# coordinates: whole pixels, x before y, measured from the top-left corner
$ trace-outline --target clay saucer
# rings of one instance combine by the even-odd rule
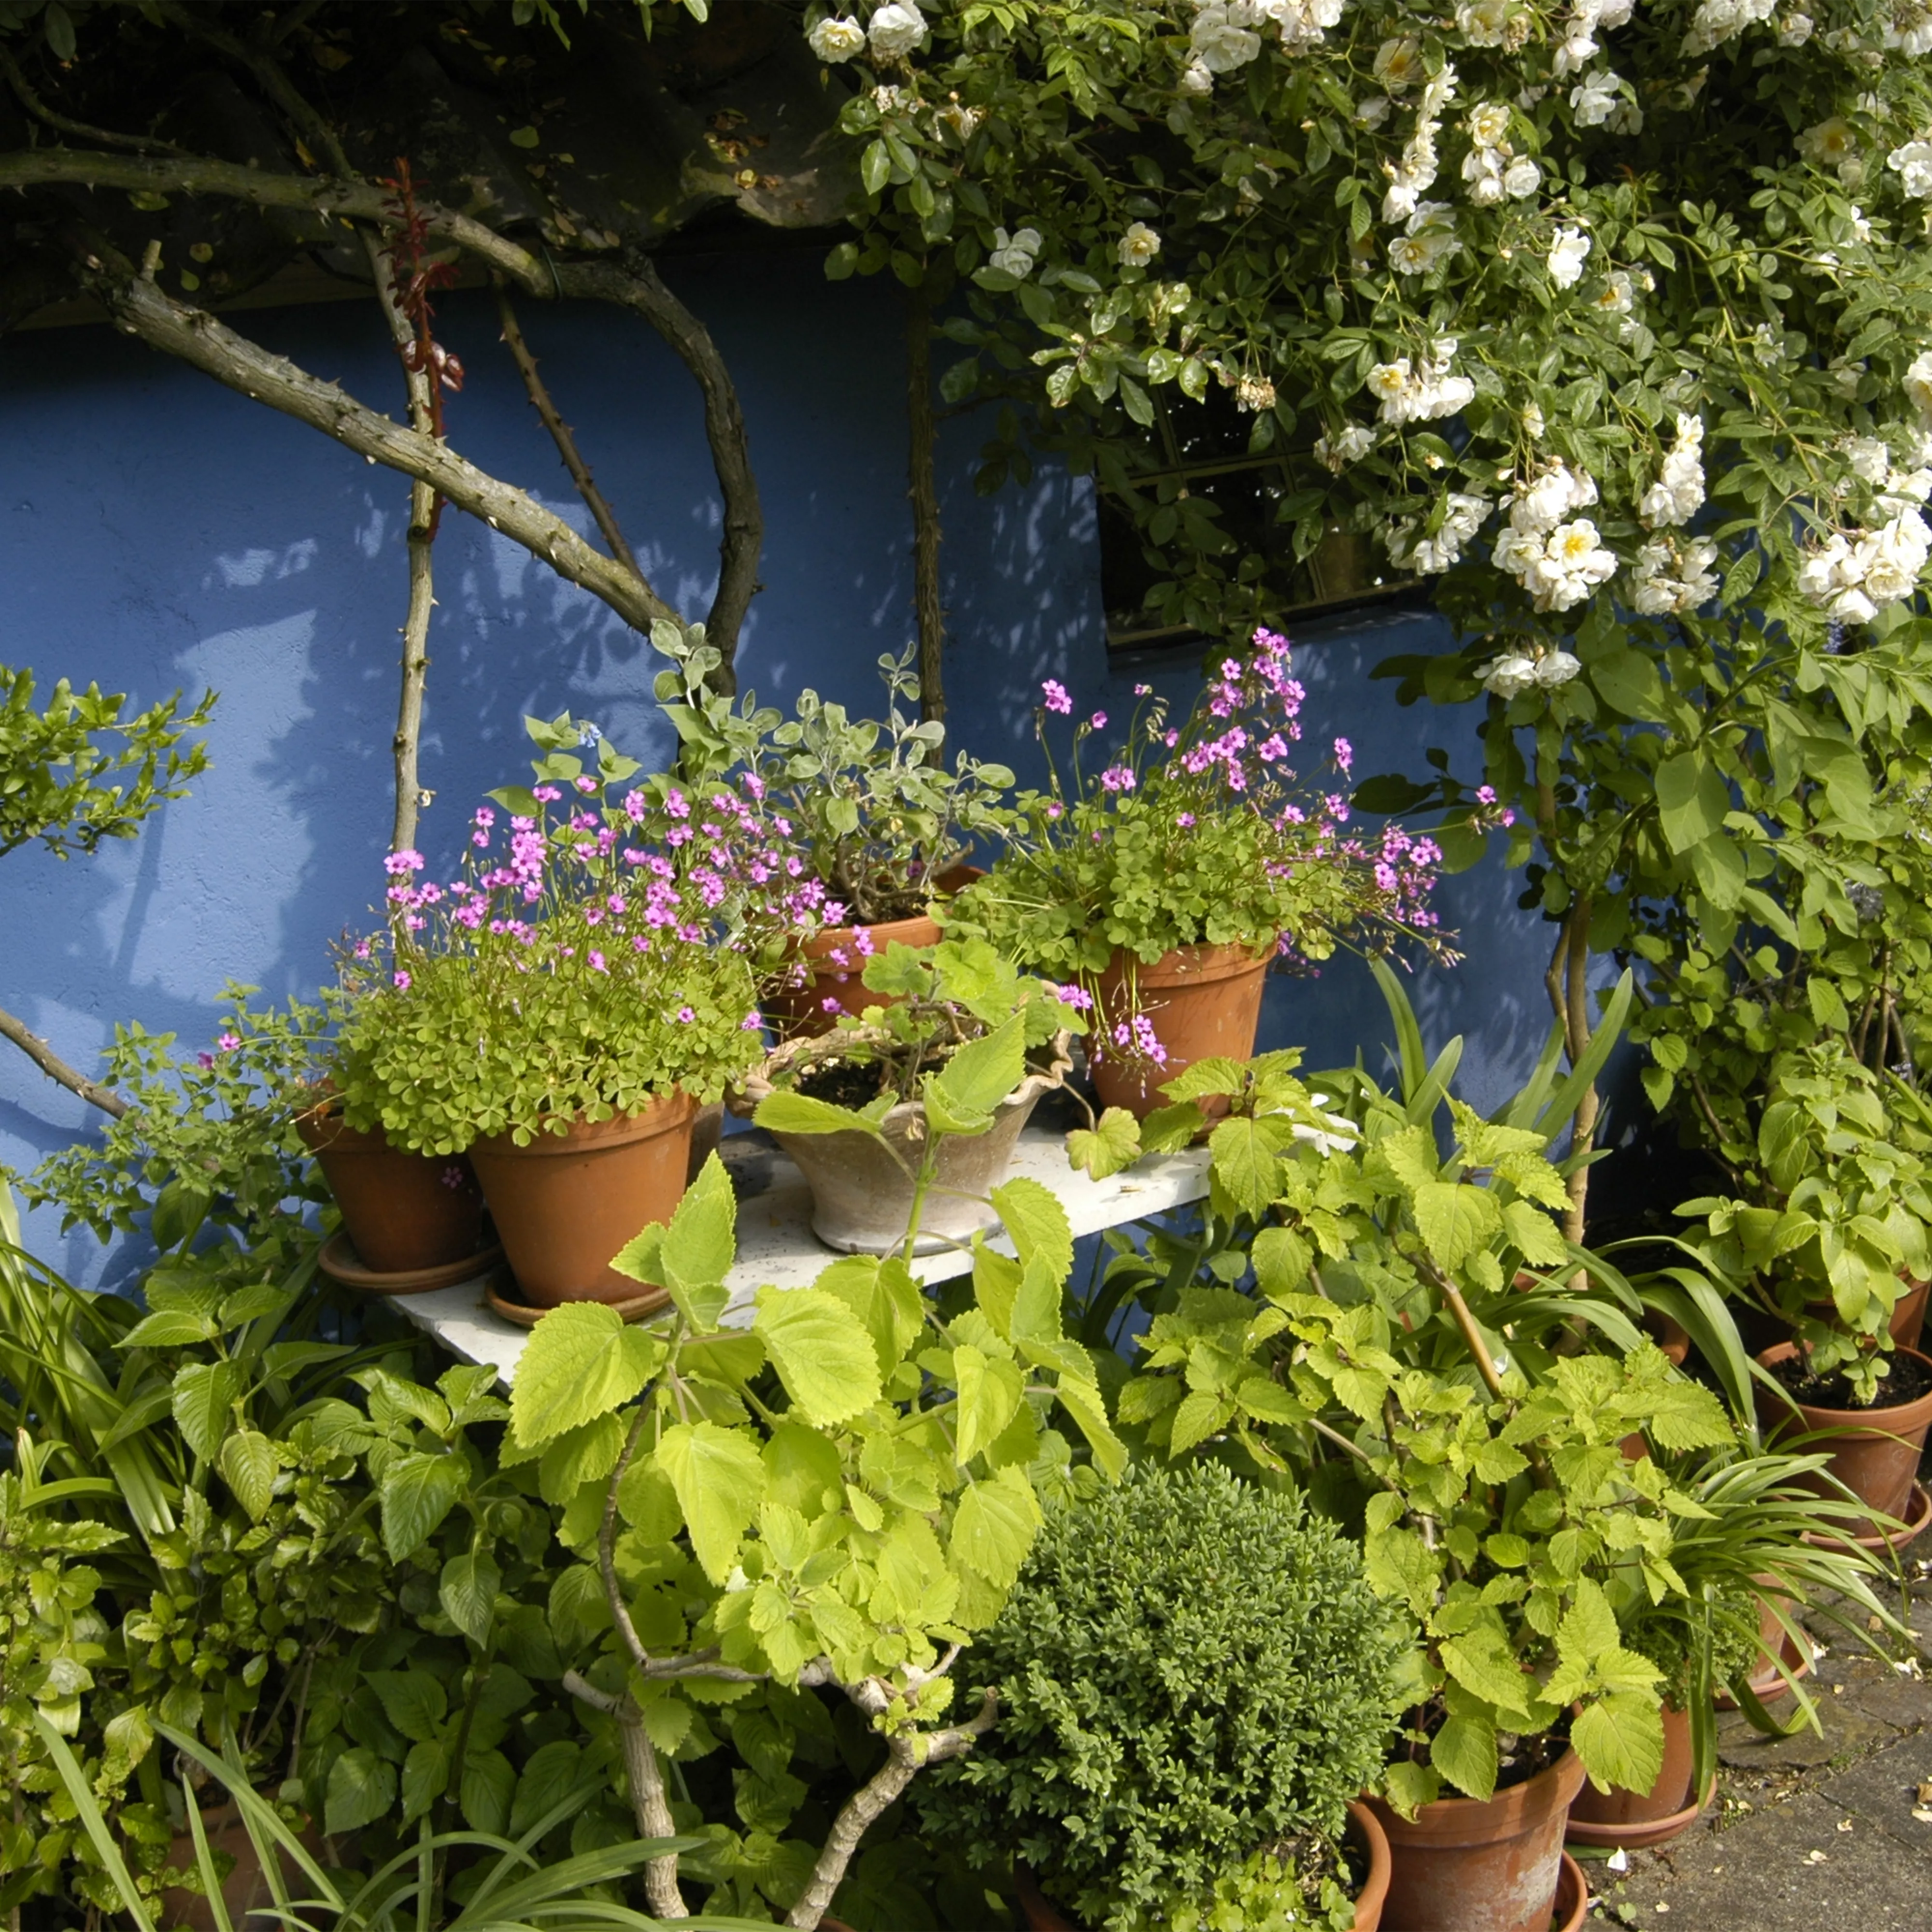
[[[1806,1532],[1804,1540],[1818,1547],[1845,1551],[1853,1546],[1876,1555],[1899,1552],[1919,1536],[1932,1520],[1932,1495],[1924,1482],[1915,1482],[1905,1511],[1903,1527],[1894,1532],[1849,1538],[1830,1537]]]
[[[521,1300],[520,1290],[508,1268],[500,1268],[490,1275],[484,1287],[484,1300],[492,1311],[517,1326],[532,1329],[550,1309]],[[637,1322],[656,1315],[672,1305],[669,1291],[660,1287],[644,1287],[637,1294],[609,1304],[625,1323]]]
[[[357,1255],[345,1229],[339,1229],[326,1240],[317,1261],[320,1269],[335,1281],[362,1292],[386,1297],[408,1296],[446,1288],[485,1275],[502,1260],[502,1246],[494,1244],[454,1262],[420,1269],[384,1273],[369,1268]]]

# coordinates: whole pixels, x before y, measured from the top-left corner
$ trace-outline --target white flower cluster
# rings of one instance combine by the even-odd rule
[[[1553,459],[1516,490],[1511,500],[1509,527],[1500,536],[1492,554],[1496,566],[1520,581],[1538,612],[1564,611],[1588,598],[1594,588],[1613,576],[1618,564],[1615,554],[1604,547],[1594,521],[1573,514],[1598,502],[1597,484],[1587,473],[1573,471],[1561,460]]]
[[[1463,244],[1456,235],[1454,212],[1448,203],[1433,202],[1421,202],[1408,220],[1404,234],[1389,244],[1388,253],[1390,266],[1400,274],[1411,275],[1426,273],[1462,250]]]
[[[1030,226],[1024,226],[1010,237],[1004,226],[994,229],[994,248],[988,255],[988,266],[1023,280],[1031,272],[1044,242],[1041,233]]]
[[[1330,435],[1325,433],[1315,441],[1312,451],[1318,460],[1333,473],[1339,476],[1344,470],[1370,452],[1376,442],[1376,431],[1366,426],[1349,424]]]
[[[1480,103],[1472,111],[1466,124],[1472,145],[1461,170],[1472,202],[1478,206],[1496,206],[1506,198],[1525,199],[1535,193],[1541,183],[1541,170],[1532,158],[1517,154],[1507,137],[1511,124],[1511,110],[1506,103],[1492,100]]]
[[[1641,131],[1644,120],[1642,110],[1632,99],[1626,99],[1621,91],[1623,84],[1616,73],[1606,68],[1586,74],[1570,94],[1569,99],[1576,124],[1581,127],[1605,126],[1613,134],[1634,135]]]
[[[1932,140],[1921,136],[1892,151],[1887,156],[1887,167],[1900,175],[1904,192],[1912,199],[1932,200]]]
[[[1904,0],[1904,4],[1897,4],[1884,35],[1884,44],[1888,50],[1894,50],[1914,57],[1932,52],[1932,10],[1915,0]]]
[[[1445,337],[1438,339],[1430,355],[1414,364],[1408,356],[1372,367],[1367,378],[1368,391],[1378,399],[1380,421],[1396,424],[1444,418],[1456,413],[1474,399],[1476,387],[1470,378],[1449,373],[1457,344],[1455,338]]]
[[[1663,536],[1652,538],[1641,547],[1633,564],[1631,602],[1636,611],[1645,615],[1688,615],[1717,595],[1719,582],[1711,568],[1718,557],[1718,547],[1713,541]]]
[[[1398,164],[1386,167],[1391,179],[1383,201],[1382,218],[1385,223],[1406,222],[1436,180],[1439,164],[1436,143],[1443,109],[1454,96],[1457,77],[1453,64],[1445,63],[1440,72],[1424,82],[1418,104],[1417,124]],[[1415,46],[1413,41],[1389,41],[1378,52],[1376,74],[1392,92],[1404,90],[1412,79],[1406,64],[1412,57],[1402,51]]]
[[[1798,587],[1802,595],[1836,620],[1854,624],[1870,622],[1882,607],[1912,595],[1932,553],[1932,532],[1916,508],[1904,508],[1878,530],[1850,533],[1835,530],[1825,544],[1811,551],[1799,568]]]
[[[1535,20],[1529,9],[1510,0],[1465,0],[1456,8],[1455,20],[1458,29],[1471,45],[1482,47],[1502,47],[1510,52],[1519,50],[1526,40]]]
[[[915,0],[890,0],[872,13],[868,27],[862,28],[854,17],[832,16],[820,20],[807,32],[807,44],[815,56],[830,64],[856,59],[869,43],[872,53],[880,60],[900,60],[926,39],[928,27]]]
[[[1685,57],[1696,58],[1742,34],[1749,26],[1769,20],[1775,10],[1776,0],[1703,0],[1692,20],[1680,50]]]
[[[1706,502],[1706,479],[1701,460],[1703,426],[1700,418],[1681,412],[1676,418],[1676,442],[1663,460],[1659,480],[1645,491],[1639,504],[1639,514],[1643,522],[1652,529],[1682,526]]]
[[[1922,351],[1906,370],[1903,384],[1908,398],[1918,410],[1922,425],[1932,430],[1932,350]]]
[[[1574,224],[1562,224],[1556,229],[1547,256],[1547,267],[1552,280],[1558,288],[1565,290],[1573,287],[1582,277],[1584,263],[1593,247],[1591,238]]]
[[[1844,117],[1834,115],[1804,130],[1796,143],[1800,156],[1817,166],[1834,170],[1847,184],[1856,184],[1863,178],[1864,163],[1856,132]],[[1894,166],[1901,165],[1894,156]]]
[[[1441,526],[1432,536],[1425,532],[1421,519],[1408,518],[1399,520],[1390,529],[1386,542],[1393,562],[1421,574],[1436,574],[1448,570],[1459,561],[1465,544],[1474,536],[1491,512],[1491,500],[1479,494],[1450,492],[1445,499]]]
[[[1522,651],[1508,652],[1492,662],[1482,675],[1483,687],[1495,695],[1507,700],[1532,687],[1553,690],[1574,678],[1582,669],[1580,661],[1571,652],[1557,648],[1534,658]]]
[[[1262,50],[1261,26],[1274,23],[1285,49],[1297,52],[1322,43],[1327,31],[1340,23],[1346,0],[1193,0],[1196,12],[1190,35],[1189,63],[1178,85],[1183,94],[1198,97],[1212,93],[1216,75],[1234,71],[1253,61]]]
[[[1557,26],[1562,37],[1556,44],[1552,58],[1552,71],[1559,78],[1586,68],[1600,50],[1594,36],[1598,29],[1610,31],[1628,23],[1634,9],[1634,0],[1575,0],[1568,15]]]

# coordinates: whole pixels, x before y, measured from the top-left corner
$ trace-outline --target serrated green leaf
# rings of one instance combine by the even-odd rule
[[[548,1311],[534,1326],[517,1367],[511,1396],[512,1433],[520,1445],[536,1448],[634,1400],[664,1360],[664,1343],[657,1336],[639,1328],[627,1327],[614,1310],[600,1303],[572,1303]]]
[[[880,1132],[876,1124],[860,1112],[810,1096],[785,1091],[773,1092],[758,1104],[752,1115],[754,1125],[776,1133],[820,1135],[848,1131],[860,1132],[876,1138]]]
[[[469,1469],[463,1456],[451,1454],[407,1454],[386,1467],[379,1490],[384,1545],[392,1562],[400,1562],[413,1554],[442,1522],[469,1486]]]
[[[192,1454],[204,1460],[214,1460],[233,1421],[233,1408],[242,1391],[242,1372],[236,1364],[224,1361],[211,1364],[192,1364],[181,1369],[175,1377],[171,1402],[172,1417]]]
[[[502,1582],[500,1568],[487,1553],[473,1551],[460,1554],[444,1564],[440,1580],[439,1598],[443,1611],[459,1630],[480,1646],[486,1642],[494,1615],[496,1597]]]
[[[254,1521],[260,1522],[271,1505],[279,1466],[274,1446],[268,1437],[254,1430],[243,1428],[235,1430],[221,1445],[217,1466],[232,1492]]]
[[[330,1768],[325,1795],[325,1829],[332,1835],[358,1830],[387,1816],[396,1803],[397,1780],[394,1768],[367,1747],[357,1747],[339,1755]]]
[[[1430,1762],[1441,1777],[1469,1797],[1486,1802],[1493,1796],[1498,1768],[1497,1734],[1495,1725],[1475,1713],[1449,1717],[1430,1742]]]
[[[870,1332],[848,1306],[836,1295],[818,1288],[783,1290],[768,1288],[760,1292],[754,1325],[792,1402],[807,1420],[821,1426],[843,1421],[868,1408],[880,1398],[882,1386],[878,1355]]]
[[[1658,1699],[1640,1692],[1617,1692],[1588,1704],[1572,1722],[1570,1742],[1586,1768],[1600,1789],[1606,1787],[1648,1795],[1654,1786],[1662,1768],[1664,1738]]]
[[[1003,1591],[1011,1587],[1028,1552],[1041,1520],[1038,1502],[1024,1473],[1010,1467],[1000,1469],[989,1479],[968,1484],[953,1520],[950,1546],[952,1559]]]
[[[764,1499],[765,1473],[760,1454],[750,1435],[707,1422],[674,1426],[664,1432],[656,1448],[656,1460],[672,1481],[697,1558],[713,1584],[722,1584],[729,1576],[744,1534]]]
[[[948,1114],[956,1118],[991,1118],[1000,1102],[1019,1084],[1024,1075],[1024,1015],[1017,1012],[998,1028],[957,1049],[938,1075],[928,1081],[927,1094],[940,1095]]]
[[[374,1690],[389,1724],[406,1739],[420,1743],[436,1739],[447,1713],[447,1698],[442,1684],[434,1676],[423,1670],[368,1672],[365,1680]]]
[[[1412,1198],[1412,1208],[1418,1230],[1438,1266],[1451,1274],[1488,1244],[1502,1228],[1502,1216],[1490,1191],[1475,1186],[1431,1180],[1416,1187]]]
[[[962,1345],[952,1349],[952,1366],[957,1389],[955,1456],[962,1467],[994,1442],[1011,1420],[1022,1399],[1025,1378],[1016,1363],[990,1358],[976,1348]]]
[[[1075,1130],[1069,1133],[1066,1143],[1070,1165],[1097,1180],[1106,1178],[1131,1166],[1142,1153],[1140,1124],[1131,1112],[1118,1107],[1106,1109],[1093,1130]]]

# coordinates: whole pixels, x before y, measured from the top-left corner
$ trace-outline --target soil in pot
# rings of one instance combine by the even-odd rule
[[[1770,1390],[1758,1390],[1759,1416],[1772,1440],[1816,1434],[1830,1456],[1830,1473],[1876,1514],[1900,1520],[1906,1515],[1928,1428],[1932,1428],[1932,1359],[1906,1348],[1894,1351],[1876,1406],[1858,1408],[1842,1376],[1814,1376],[1794,1345],[1786,1342],[1766,1351],[1757,1358],[1796,1405],[1796,1412]],[[1854,1538],[1880,1532],[1878,1523],[1868,1520],[1847,1528]]]
[[[1586,1777],[1580,1760],[1567,1748],[1553,1764],[1521,1783],[1499,1789],[1489,1801],[1452,1797],[1424,1805],[1413,1820],[1404,1820],[1379,1799],[1368,1800],[1389,1838],[1392,1859],[1390,1884],[1382,1922],[1386,1932],[1548,1932],[1564,1874],[1562,1838],[1570,1807]]]
[[[1690,1714],[1666,1706],[1662,1714],[1664,1736],[1664,1759],[1658,1778],[1649,1790],[1641,1793],[1615,1788],[1600,1793],[1587,1778],[1570,1805],[1566,1837],[1572,1843],[1613,1847],[1637,1848],[1661,1844],[1678,1835],[1694,1823],[1712,1794],[1694,1799],[1690,1790],[1694,1757]]]
[[[896,943],[920,949],[937,944],[942,936],[941,928],[929,911],[866,926],[826,928],[800,946],[797,956],[802,982],[771,989],[761,1000],[761,1010],[780,1040],[818,1036],[830,1030],[842,1012],[857,1014],[876,1006],[897,1003],[899,995],[876,992],[864,986],[862,977],[867,957]],[[979,867],[962,865],[949,868],[934,881],[938,896],[949,896],[983,874]]]
[[[507,1133],[478,1140],[470,1153],[522,1299],[543,1308],[580,1300],[622,1304],[639,1296],[639,1283],[610,1268],[610,1259],[651,1222],[668,1222],[686,1187],[694,1103],[680,1091],[637,1113],[596,1123],[574,1120],[564,1135],[539,1132],[526,1147],[518,1148]]]
[[[434,1156],[406,1153],[391,1147],[380,1127],[366,1134],[348,1126],[337,1104],[326,1103],[298,1117],[296,1124],[304,1143],[315,1156],[338,1207],[357,1256],[369,1270],[380,1274],[413,1273],[460,1262],[483,1249],[481,1224],[484,1202],[470,1162],[462,1156]]]
[[[1387,1839],[1375,1812],[1364,1802],[1350,1802],[1348,1824],[1341,1846],[1321,1846],[1341,1875],[1343,1885],[1356,1891],[1354,1932],[1376,1932],[1382,1925],[1390,1870],[1390,1856]],[[1031,1870],[1022,1863],[1016,1865],[1016,1879],[1022,1922],[1029,1932],[1078,1932],[1078,1928],[1044,1894]],[[1298,1850],[1298,1869],[1306,1869],[1305,1859]],[[1328,1868],[1317,1868],[1317,1877],[1328,1875]]]
[[[923,1104],[914,1102],[893,1107],[881,1124],[885,1144],[857,1130],[820,1135],[776,1134],[774,1138],[802,1172],[812,1192],[814,1232],[826,1245],[843,1252],[885,1254],[902,1246],[912,1215],[914,1174],[925,1156],[926,1127]],[[1063,1035],[1051,1047],[1047,1065],[1029,1074],[996,1109],[994,1125],[983,1135],[944,1136],[938,1144],[936,1176],[921,1209],[917,1252],[933,1252],[998,1225],[998,1215],[982,1198],[1003,1180],[1011,1165],[1019,1135],[1042,1096],[1061,1084],[1070,1066]],[[845,1107],[862,1107],[879,1095],[878,1069],[838,1062],[809,1072],[799,1083],[799,1091]]]
[[[1262,952],[1234,945],[1180,948],[1148,966],[1117,952],[1097,987],[1099,1012],[1089,1046],[1092,1081],[1102,1107],[1121,1106],[1142,1118],[1168,1102],[1160,1089],[1196,1060],[1215,1056],[1244,1060],[1252,1055],[1267,971],[1276,954],[1272,941]],[[1114,1042],[1114,1030],[1136,1012],[1144,1016],[1168,1058],[1157,1065],[1144,1054],[1131,1055]]]

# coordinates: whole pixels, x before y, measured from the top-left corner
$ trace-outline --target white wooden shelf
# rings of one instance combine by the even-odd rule
[[[726,1136],[721,1150],[737,1196],[737,1259],[727,1280],[730,1294],[724,1322],[747,1322],[759,1288],[807,1286],[837,1255],[812,1233],[809,1191],[797,1167],[764,1134],[755,1131]],[[1145,1158],[1127,1172],[1098,1182],[1069,1166],[1063,1130],[1035,1120],[1021,1135],[1010,1178],[1023,1174],[1042,1182],[1061,1200],[1076,1239],[1202,1198],[1206,1192],[1208,1156],[1205,1148]],[[484,1277],[424,1294],[396,1298],[392,1305],[453,1354],[466,1361],[494,1366],[504,1387],[510,1385],[530,1332],[492,1312],[483,1298]],[[948,1249],[914,1259],[912,1271],[925,1282],[943,1280],[968,1272],[970,1259],[960,1250]],[[1010,1253],[1011,1244],[1002,1236],[993,1244]]]

